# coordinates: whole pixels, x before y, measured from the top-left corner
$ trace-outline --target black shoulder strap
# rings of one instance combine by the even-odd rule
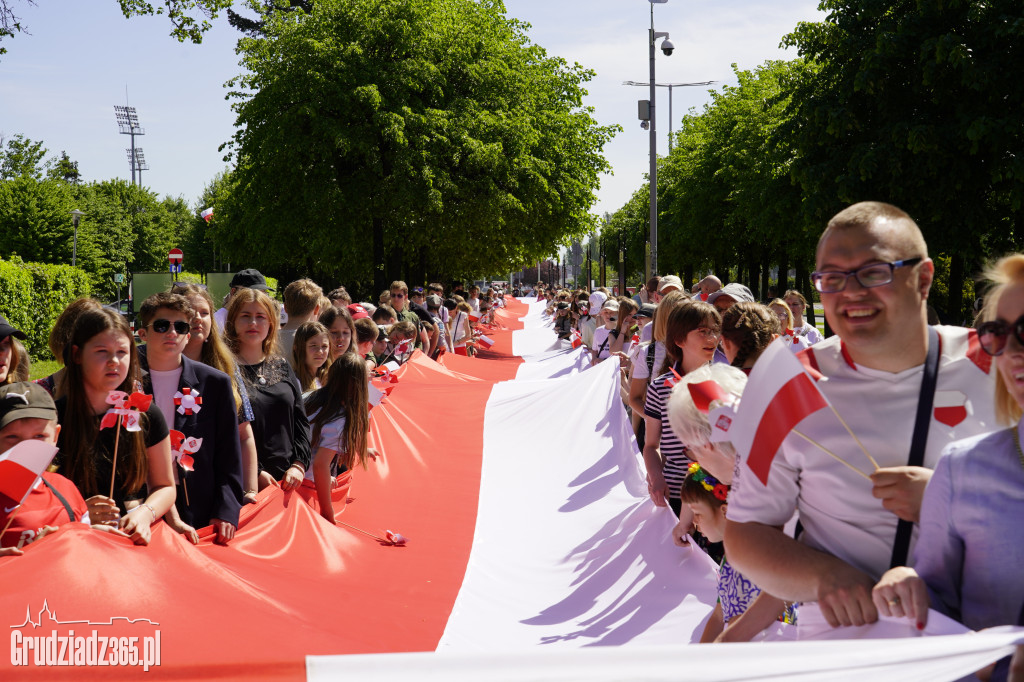
[[[60,501],[69,517],[70,522],[75,522],[76,520],[72,507],[63,495],[43,476],[42,481],[58,499]]]
[[[939,366],[940,348],[940,341],[938,333],[934,327],[928,326],[928,347],[908,462],[908,466],[922,467],[926,447]],[[913,527],[913,522],[899,519],[890,567],[906,566]]]

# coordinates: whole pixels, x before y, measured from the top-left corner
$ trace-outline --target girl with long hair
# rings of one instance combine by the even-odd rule
[[[259,473],[257,486],[261,490],[279,480],[285,492],[293,491],[301,482],[310,465],[309,425],[305,415],[299,383],[288,361],[279,355],[277,342],[279,314],[276,304],[262,290],[240,289],[232,299],[225,323],[225,336],[229,347],[235,354],[253,410],[252,428],[255,438]]]
[[[356,342],[356,329],[351,315],[347,309],[332,306],[320,314],[318,321],[327,329],[331,339],[330,358],[332,362],[338,359],[342,354],[355,352]]]
[[[331,349],[331,338],[327,328],[319,322],[305,322],[296,330],[290,360],[292,368],[295,372],[304,395],[311,391],[322,388],[326,381],[329,366],[328,362]]]
[[[103,306],[95,299],[87,297],[80,297],[68,304],[55,321],[48,338],[48,346],[56,361],[63,362],[64,348],[69,341],[78,318],[85,310],[98,310]],[[42,386],[56,399],[63,395],[62,381],[65,371],[63,367],[52,374],[36,381]]]
[[[334,481],[338,474],[351,469],[357,464],[364,467],[370,455],[367,445],[367,437],[369,426],[368,403],[368,370],[364,360],[356,353],[345,353],[331,365],[325,387],[314,391],[306,401],[305,409],[310,421],[312,433],[313,467],[304,475],[307,480],[312,479],[316,488],[321,515],[332,524],[336,524],[331,492]]]
[[[169,432],[162,413],[155,403],[138,416],[140,431],[128,431],[122,424],[100,430],[100,421],[112,406],[107,401],[110,392],[115,390],[130,394],[135,391],[140,375],[138,357],[132,333],[123,317],[112,309],[85,310],[79,317],[69,342],[64,348],[65,376],[63,381],[64,395],[55,402],[61,429],[58,438],[60,452],[56,461],[60,473],[73,481],[86,498],[92,522],[115,525],[138,544],[149,544],[150,526],[168,512],[175,500]],[[114,467],[115,441],[117,445],[116,471]],[[113,496],[107,496],[113,481]]]

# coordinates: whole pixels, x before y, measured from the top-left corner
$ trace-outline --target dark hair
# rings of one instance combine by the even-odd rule
[[[311,372],[306,362],[306,345],[312,337],[322,334],[330,335],[327,329],[321,322],[315,321],[304,323],[297,328],[294,336],[292,348],[292,355],[289,359],[297,377],[302,391],[306,391],[315,388],[315,381],[319,380],[323,386],[327,373],[329,361],[329,353],[323,364],[315,372]]]
[[[241,384],[241,378],[237,371],[237,366],[234,356],[228,347],[225,341],[216,321],[211,319],[211,326],[209,334],[202,344],[199,361],[223,372],[232,378],[232,391],[236,409],[240,408],[242,404],[241,391],[246,389]],[[199,298],[203,300],[209,309],[211,316],[217,308],[207,288],[194,283],[177,282],[173,287],[173,291],[189,299],[191,304],[193,298]],[[198,314],[193,304],[194,314]]]
[[[62,472],[73,481],[86,498],[106,492],[97,480],[95,461],[98,456],[99,424],[88,397],[80,361],[81,350],[87,342],[99,334],[109,331],[121,332],[127,339],[129,347],[129,366],[127,375],[117,389],[128,393],[132,392],[139,377],[139,367],[137,351],[131,331],[125,319],[118,313],[110,309],[84,310],[76,322],[70,341],[64,348],[65,373],[64,386],[67,402],[62,431]],[[117,470],[123,489],[129,494],[135,493],[145,484],[148,472],[148,461],[143,433],[149,428],[145,413],[139,415],[142,431],[124,433],[122,438]]]
[[[355,349],[357,334],[355,325],[350,312],[345,308],[339,308],[335,306],[331,306],[328,310],[321,312],[318,320],[323,326],[329,330],[339,318],[343,319],[349,328],[351,334],[351,338],[349,346],[345,353],[355,353]],[[333,353],[333,343],[332,345],[332,355]]]
[[[357,462],[365,468],[367,459],[367,434],[369,429],[368,408],[368,371],[364,359],[355,354],[345,353],[333,362],[329,368],[325,386],[313,392],[304,405],[307,416],[317,413],[311,420],[311,444],[318,441],[324,424],[344,415],[346,421],[343,434],[344,451],[338,453],[338,462],[350,470]]]
[[[354,321],[356,332],[356,337],[357,343],[364,343],[372,341],[376,341],[379,335],[379,329],[377,324],[370,318],[361,318]]]
[[[142,328],[148,327],[159,308],[166,308],[186,315],[190,322],[195,312],[189,300],[179,293],[157,292],[146,298],[141,304],[138,315]]]
[[[718,327],[721,323],[721,317],[718,311],[712,305],[702,301],[695,301],[691,299],[685,299],[683,304],[673,309],[666,322],[666,329],[664,342],[666,351],[665,363],[658,373],[662,373],[682,362],[683,357],[679,343],[683,341],[689,333],[698,328],[705,322],[711,321]]]
[[[749,359],[758,357],[780,332],[780,322],[767,306],[752,302],[739,302],[730,307],[722,316],[722,336],[738,347],[738,352],[732,363],[734,367],[742,368]]]
[[[372,316],[372,320],[376,323],[385,322],[386,320],[393,319],[397,320],[398,316],[395,310],[390,305],[382,304],[376,308]]]
[[[351,296],[343,286],[341,286],[331,291],[327,294],[327,298],[333,302],[337,300],[342,300],[349,304],[353,303]]]
[[[694,473],[688,472],[680,488],[680,498],[683,503],[688,504],[703,502],[707,504],[713,511],[726,504],[726,500],[719,499],[712,490],[707,490],[704,486],[704,481],[716,487],[722,484],[702,469]]]

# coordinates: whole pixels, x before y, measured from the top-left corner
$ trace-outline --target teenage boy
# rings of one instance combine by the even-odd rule
[[[286,358],[290,359],[296,330],[304,323],[316,321],[321,311],[320,306],[320,300],[323,296],[322,288],[310,279],[300,279],[290,283],[283,291],[283,304],[288,320],[279,332],[279,342],[281,346],[281,354]]]
[[[139,314],[139,336],[146,344],[143,390],[151,394],[171,428],[180,432],[187,438],[202,439],[201,447],[193,454],[193,470],[187,472],[177,460],[174,473],[179,487],[176,503],[164,518],[171,527],[184,534],[194,543],[199,543],[196,529],[213,524],[218,544],[225,544],[233,537],[237,527],[242,497],[241,452],[231,380],[226,374],[182,355],[189,338],[190,323],[194,313],[188,299],[180,295],[161,292],[148,297],[142,304]]]

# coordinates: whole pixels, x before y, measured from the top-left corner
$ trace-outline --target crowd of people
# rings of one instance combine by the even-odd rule
[[[797,632],[907,618],[914,629],[925,629],[930,606],[973,629],[1020,623],[1024,613],[1024,541],[1015,521],[1024,508],[1024,453],[1019,442],[1024,402],[1024,254],[1005,257],[986,273],[991,284],[974,328],[928,325],[927,302],[935,271],[921,231],[908,214],[889,204],[866,202],[850,206],[832,218],[818,241],[812,282],[834,335],[826,339],[806,318],[812,293],[791,290],[758,303],[747,286],[708,275],[687,292],[676,275],[653,277],[634,297],[615,296],[605,289],[573,291],[539,283],[514,292],[543,299],[557,337],[597,363],[615,363],[646,471],[650,499],[679,517],[671,538],[679,545],[695,542],[719,562],[719,600],[701,641],[743,641],[770,636],[777,623],[795,623]],[[445,352],[473,355],[478,325],[505,303],[504,291],[456,290],[448,297],[439,283],[411,290],[398,280],[374,303],[355,303],[343,287],[327,293],[308,278],[292,282],[282,292],[284,316],[257,270],[242,270],[219,309],[204,286],[182,283],[146,299],[139,308],[138,345],[123,316],[88,298],[71,303],[53,327],[49,346],[64,367],[52,376],[27,384],[23,334],[0,317],[0,451],[30,438],[57,445],[55,464],[3,534],[1,555],[13,555],[63,522],[84,520],[100,531],[125,535],[142,545],[160,518],[195,543],[198,529],[212,525],[219,543],[231,542],[242,506],[268,486],[310,489],[325,520],[335,523],[331,492],[339,473],[365,465],[378,455],[367,443],[370,377],[405,362],[416,349],[435,359]],[[756,388],[757,362],[773,343],[792,351],[830,406],[804,418],[766,463],[714,436],[708,412]],[[1024,651],[979,674],[994,679],[1021,679]],[[133,431],[103,428],[111,407],[138,425]]]
[[[371,379],[397,368],[418,349],[435,359],[445,352],[473,354],[479,330],[504,303],[503,291],[458,288],[445,298],[442,284],[411,290],[399,280],[380,296],[378,304],[354,303],[344,287],[325,294],[311,279],[296,280],[282,290],[283,308],[270,296],[265,277],[254,269],[237,272],[219,309],[204,285],[180,282],[141,301],[137,316],[137,338],[124,316],[91,298],[76,298],[58,317],[48,339],[51,352],[63,366],[53,374],[28,383],[29,359],[20,342],[27,336],[0,316],[0,455],[24,440],[39,440],[56,446],[52,465],[25,500],[6,500],[0,556],[21,555],[25,546],[68,522],[86,522],[97,530],[130,537],[136,544],[149,544],[152,525],[161,520],[195,544],[201,528],[212,526],[217,543],[229,544],[237,528],[242,505],[254,502],[260,490],[276,485],[288,492],[305,487],[326,521],[337,523],[331,494],[341,474],[372,461],[378,454],[368,443]]]
[[[1024,451],[1019,444],[1024,410],[1024,255],[1012,255],[992,265],[986,275],[990,287],[973,328],[929,325],[928,297],[935,271],[920,229],[906,213],[888,204],[866,202],[850,206],[832,219],[819,239],[812,281],[834,335],[827,339],[805,319],[811,293],[791,290],[758,303],[747,286],[708,275],[687,292],[675,275],[651,278],[634,297],[614,296],[604,288],[591,292],[539,287],[558,335],[586,348],[594,363],[615,362],[620,366],[623,403],[632,417],[654,504],[670,506],[680,519],[672,535],[679,545],[695,540],[719,561],[719,602],[701,641],[743,641],[782,634],[772,624],[790,622],[806,637],[832,628],[870,624],[881,618],[909,619],[910,628],[924,630],[930,607],[973,629],[1024,622],[1024,576],[1017,568],[1024,559],[1024,538],[1014,522],[1024,510]],[[791,349],[831,406],[803,419],[770,460],[766,473],[728,442],[713,438],[707,411],[742,396],[759,357],[774,342]],[[1024,649],[978,674],[985,679],[1024,679]],[[718,387],[715,399],[700,399],[709,382]]]

